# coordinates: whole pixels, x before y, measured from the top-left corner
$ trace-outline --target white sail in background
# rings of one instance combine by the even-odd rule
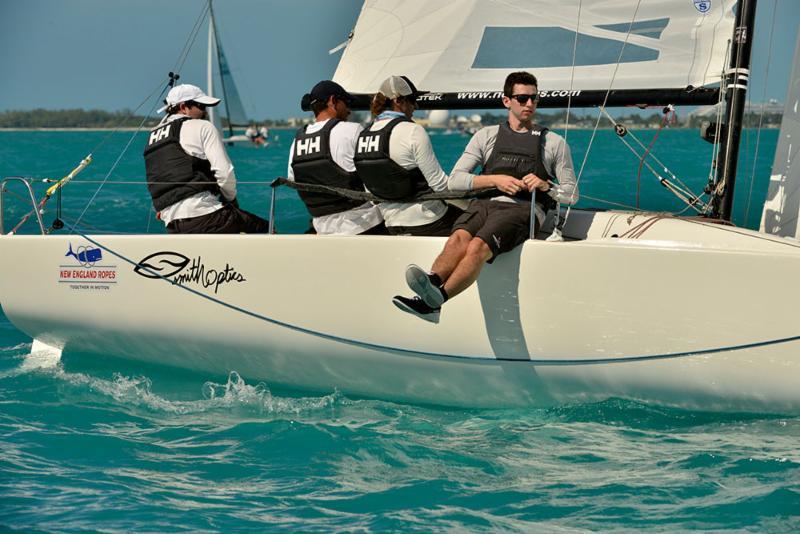
[[[408,75],[421,90],[441,92],[476,91],[496,91],[509,72],[528,69],[541,79],[540,89],[608,89],[613,77],[613,89],[670,88],[699,87],[718,83],[724,68],[727,44],[733,29],[735,0],[669,0],[649,1],[629,0],[416,0],[366,0],[349,43],[333,78],[351,92],[373,93],[388,75]],[[578,34],[574,74],[572,68],[576,30]],[[627,37],[627,43],[617,70],[617,62]]]
[[[798,36],[790,79],[775,158],[760,227],[760,231],[785,237],[798,238],[798,218],[800,218],[800,160],[797,156],[800,148],[800,36]]]

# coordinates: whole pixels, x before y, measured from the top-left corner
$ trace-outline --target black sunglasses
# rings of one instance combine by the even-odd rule
[[[529,100],[533,99],[534,103],[538,102],[539,98],[538,95],[520,94],[516,95],[512,95],[508,97],[515,100],[522,105],[527,104]]]
[[[206,110],[207,106],[204,104],[193,101],[189,101],[188,103],[187,101],[187,106],[192,107],[196,107],[202,111]]]

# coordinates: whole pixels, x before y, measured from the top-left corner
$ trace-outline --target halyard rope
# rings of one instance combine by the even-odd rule
[[[613,86],[621,61],[624,52],[639,10],[641,0],[638,0],[621,48],[611,79],[602,104],[600,109],[604,109]],[[576,188],[577,190],[582,177],[599,125],[603,113],[598,112],[597,119],[579,171],[576,181]],[[564,217],[564,223],[565,225],[571,213],[572,206],[569,206]]]

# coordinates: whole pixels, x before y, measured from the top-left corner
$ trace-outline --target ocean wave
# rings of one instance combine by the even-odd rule
[[[235,371],[230,373],[225,384],[208,381],[202,386],[202,399],[190,400],[179,400],[171,399],[153,392],[153,381],[145,376],[126,376],[115,372],[111,379],[98,378],[84,373],[70,373],[60,369],[55,372],[57,377],[74,386],[82,388],[88,393],[99,394],[113,400],[120,405],[129,408],[144,408],[156,413],[180,415],[194,415],[225,412],[241,415],[294,415],[326,409],[343,402],[344,398],[338,391],[318,397],[282,397],[273,395],[265,383],[249,384]]]

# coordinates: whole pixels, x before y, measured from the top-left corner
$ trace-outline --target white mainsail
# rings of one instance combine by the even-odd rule
[[[781,127],[769,186],[763,212],[760,228],[762,232],[788,237],[798,238],[798,218],[800,218],[800,158],[797,157],[800,146],[800,36],[798,36],[794,57],[793,66],[783,114]]]
[[[633,0],[610,0],[600,3],[577,0],[407,0],[366,0],[351,38],[333,78],[351,92],[373,93],[388,75],[408,75],[420,89],[439,92],[478,91],[496,91],[508,73],[518,70],[531,70],[541,79],[541,90],[589,89],[608,89],[613,81],[613,89],[673,88],[698,87],[719,83],[724,68],[727,45],[733,30],[735,0],[663,0],[656,2]]]

